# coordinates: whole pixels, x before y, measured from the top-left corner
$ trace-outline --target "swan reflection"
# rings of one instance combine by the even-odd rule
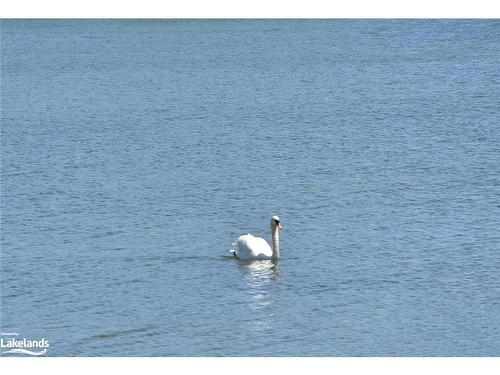
[[[267,283],[273,280],[278,279],[281,275],[279,267],[279,259],[273,259],[271,260],[249,260],[251,261],[238,260],[238,264],[246,271],[245,276],[250,285],[254,284]]]
[[[274,318],[274,309],[273,305],[276,301],[276,289],[273,283],[281,277],[278,260],[258,260],[256,261],[237,261],[244,273],[244,279],[248,287],[246,290],[248,296],[247,300],[250,314],[248,323],[257,331],[265,331],[273,328]]]

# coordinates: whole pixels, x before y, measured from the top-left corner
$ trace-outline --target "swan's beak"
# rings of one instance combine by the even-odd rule
[[[282,224],[280,223],[278,223],[278,229],[282,230],[283,228]]]

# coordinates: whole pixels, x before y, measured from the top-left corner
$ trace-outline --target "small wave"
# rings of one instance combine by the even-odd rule
[[[89,238],[94,239],[98,239],[113,236],[126,233],[123,231],[108,231],[104,233],[97,233],[90,236],[89,237]]]
[[[103,340],[110,339],[121,336],[124,336],[136,333],[142,333],[148,330],[144,329],[131,329],[129,330],[121,330],[102,333],[98,334],[88,337],[88,340]]]

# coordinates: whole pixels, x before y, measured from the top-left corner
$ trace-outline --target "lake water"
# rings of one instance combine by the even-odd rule
[[[19,337],[48,339],[51,347],[46,355],[65,356],[500,356],[500,20],[247,20],[1,21],[1,232],[1,332],[19,332]],[[224,258],[238,234],[252,233],[269,239],[269,217],[279,213],[283,224],[280,262],[243,262]]]

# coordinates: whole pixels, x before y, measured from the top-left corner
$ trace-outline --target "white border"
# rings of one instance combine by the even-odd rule
[[[476,0],[472,1],[448,0],[299,0],[151,0],[2,0],[0,7],[0,18],[7,18],[494,18],[500,16],[500,6],[498,0]]]
[[[68,374],[68,370],[72,375],[95,373],[95,374],[163,374],[201,374],[234,375],[255,375],[291,373],[304,374],[366,374],[395,375],[450,374],[457,375],[466,374],[497,375],[500,370],[500,358],[343,358],[2,358],[0,362],[3,374]]]

